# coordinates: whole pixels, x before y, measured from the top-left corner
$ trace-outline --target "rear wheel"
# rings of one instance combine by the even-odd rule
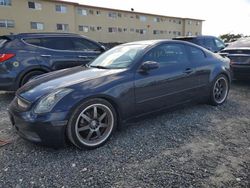
[[[117,117],[116,112],[114,108],[108,101],[101,99],[95,98],[97,99],[91,99],[85,102],[78,107],[72,115],[67,128],[67,134],[69,139],[73,144],[79,148],[84,148],[93,149],[101,146],[106,143],[111,136],[114,131],[116,127],[117,121]]]
[[[223,104],[226,100],[228,95],[229,89],[229,82],[227,77],[223,75],[219,75],[214,81],[212,87],[211,87],[210,104],[214,105],[215,106]]]
[[[20,87],[27,83],[29,81],[33,78],[40,75],[46,73],[42,71],[32,71],[30,72],[25,75],[24,76],[21,81],[20,86]]]

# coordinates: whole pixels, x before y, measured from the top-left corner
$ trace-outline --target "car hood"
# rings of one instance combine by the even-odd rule
[[[57,89],[62,88],[68,87],[88,81],[102,77],[118,73],[124,71],[124,69],[100,69],[94,68],[80,67],[76,67],[74,68],[66,69],[49,73],[45,74],[42,75],[32,80],[19,89],[16,94],[24,99],[25,99],[30,102],[34,102],[35,101],[41,97]]]

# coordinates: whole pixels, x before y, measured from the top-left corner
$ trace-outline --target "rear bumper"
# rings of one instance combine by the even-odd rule
[[[250,79],[250,65],[231,65],[231,67],[233,78],[238,79]]]
[[[0,92],[1,90],[4,91],[15,91],[16,89],[16,81],[15,83],[17,76],[14,72],[12,72],[14,73],[2,71],[0,69]]]
[[[33,116],[31,112],[19,112],[15,110],[14,105],[11,104],[8,110],[9,115],[11,122],[13,126],[16,130],[18,135],[23,138],[34,143],[51,147],[56,148],[63,147],[66,143],[66,139],[65,132],[68,121],[66,120],[65,119],[67,113],[61,112],[63,113],[51,113],[42,117],[37,117],[39,116],[34,115]]]

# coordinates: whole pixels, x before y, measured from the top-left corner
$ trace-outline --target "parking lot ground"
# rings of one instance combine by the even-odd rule
[[[117,187],[250,187],[250,82],[234,82],[231,89],[228,100],[224,105],[217,107],[206,105],[190,105],[139,121],[116,132],[109,142],[103,147],[89,151],[85,150],[81,151],[71,146],[57,150],[34,145],[19,138],[12,130],[5,110],[13,97],[11,93],[0,93],[0,140],[10,141],[10,143],[0,147],[0,187]]]

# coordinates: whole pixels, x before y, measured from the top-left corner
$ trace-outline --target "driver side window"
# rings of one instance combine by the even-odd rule
[[[187,55],[185,51],[185,47],[183,45],[179,44],[164,44],[159,46],[158,46],[149,51],[145,56],[143,60],[143,62],[148,61],[153,61],[159,63],[160,66],[176,65],[180,65],[185,64],[188,60]]]

